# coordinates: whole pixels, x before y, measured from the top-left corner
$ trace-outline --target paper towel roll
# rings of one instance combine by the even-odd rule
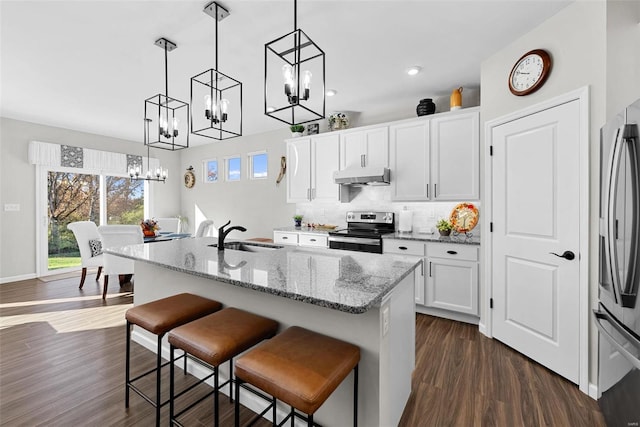
[[[399,220],[398,231],[403,232],[411,232],[412,228],[412,222],[413,212],[408,210],[401,210],[400,213]]]

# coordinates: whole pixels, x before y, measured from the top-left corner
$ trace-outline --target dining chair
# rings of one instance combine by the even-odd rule
[[[157,218],[155,220],[159,229],[160,233],[180,233],[180,218]]]
[[[97,228],[102,240],[103,248],[113,248],[143,243],[143,234],[140,225],[105,225]],[[121,276],[134,274],[134,261],[129,259],[104,253],[104,276],[103,299],[106,299],[109,279],[109,275],[116,275]],[[125,283],[120,280],[120,287]]]
[[[195,237],[200,237],[213,236],[215,237],[216,236],[210,232],[214,231],[215,232],[216,230],[214,226],[214,221],[212,220],[203,220],[199,225],[197,230],[195,234]]]
[[[79,288],[82,289],[86,278],[87,268],[92,267],[97,267],[98,269],[96,277],[96,281],[98,281],[102,272],[104,256],[101,249],[101,243],[97,225],[92,221],[78,221],[67,224],[67,228],[73,232],[75,238],[80,252],[82,272]]]

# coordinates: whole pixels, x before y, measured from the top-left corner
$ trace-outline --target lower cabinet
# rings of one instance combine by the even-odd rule
[[[425,306],[432,307],[476,316],[479,314],[478,297],[478,246],[440,243],[427,243],[427,266]]]
[[[328,246],[328,237],[329,236],[317,233],[309,233],[293,231],[274,231],[273,236],[274,243],[287,245],[291,245],[304,247],[327,248]]]
[[[479,247],[474,245],[454,244],[435,242],[426,242],[406,240],[387,239],[383,241],[383,253],[396,254],[423,258],[424,279],[416,278],[416,302],[418,311],[438,316],[438,315],[464,321],[476,321],[475,316],[479,315],[478,295],[479,291]],[[465,317],[458,317],[460,313]]]

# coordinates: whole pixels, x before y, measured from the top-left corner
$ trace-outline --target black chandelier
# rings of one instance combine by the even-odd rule
[[[203,11],[215,19],[215,67],[199,74],[191,78],[191,95],[190,102],[195,111],[191,118],[191,132],[197,135],[219,140],[228,139],[242,135],[242,83],[220,72],[218,66],[218,22],[229,16],[229,12],[217,3],[213,2],[206,5]]]
[[[149,124],[152,120],[144,118],[144,141],[147,148],[147,169],[146,173],[143,173],[142,168],[143,165],[134,164],[130,165],[129,172],[130,179],[135,180],[143,180],[150,181],[165,182],[168,174],[167,170],[162,168],[159,165],[154,171],[151,166],[150,155],[150,144],[148,143],[149,131]]]
[[[266,115],[289,124],[299,124],[314,121],[325,117],[325,54],[302,30],[297,28],[297,0],[294,0],[294,31],[265,44],[265,96],[264,111]],[[312,78],[314,83],[312,89]]]
[[[145,144],[167,150],[177,150],[189,147],[189,134],[188,130],[189,116],[189,104],[176,99],[169,96],[168,85],[168,52],[177,48],[177,45],[164,38],[157,39],[154,44],[164,49],[165,67],[165,94],[159,94],[151,97],[145,100]],[[157,124],[149,128],[149,122],[154,122]]]

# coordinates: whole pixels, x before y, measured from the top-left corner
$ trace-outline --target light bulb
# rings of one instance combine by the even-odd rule
[[[310,85],[312,77],[312,73],[310,71],[306,70],[303,73],[303,85],[304,89],[310,89]]]
[[[210,94],[206,94],[204,98],[206,107],[207,110],[211,110],[212,103],[212,99]]]
[[[162,176],[164,180],[165,179],[166,181],[167,175],[167,171],[165,168],[162,172]]]
[[[226,114],[228,110],[229,102],[227,99],[221,99],[220,102],[221,113]]]
[[[293,83],[293,69],[290,65],[286,64],[282,67],[283,76],[285,81],[285,84],[289,84],[292,85]]]
[[[177,117],[173,117],[173,137],[177,137],[178,136],[178,132],[179,120]]]

